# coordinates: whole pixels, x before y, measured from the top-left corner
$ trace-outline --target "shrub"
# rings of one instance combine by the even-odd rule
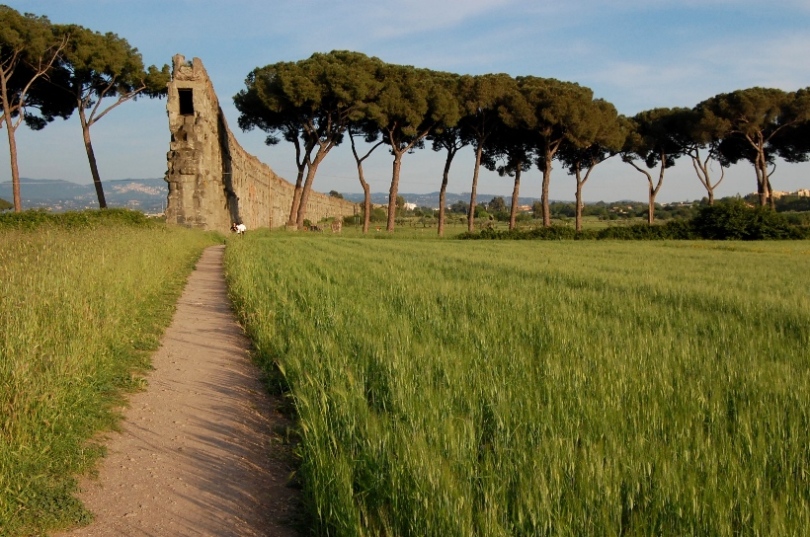
[[[578,232],[573,227],[563,226],[553,226],[549,227],[542,227],[526,230],[520,230],[516,229],[499,231],[491,228],[486,228],[479,232],[466,232],[459,235],[459,239],[472,240],[478,239],[501,240],[526,240],[530,239],[549,240],[564,240],[591,239],[596,238],[595,232],[589,230]]]
[[[681,219],[671,219],[664,224],[656,225],[651,225],[644,223],[635,224],[628,226],[615,226],[604,228],[597,233],[597,239],[653,240],[662,240],[666,239],[677,240],[686,240],[695,238],[690,221]]]
[[[763,240],[786,239],[800,239],[808,236],[807,230],[791,225],[786,216],[764,207],[749,207],[741,200],[732,200],[701,208],[698,216],[693,219],[692,224],[696,234],[705,239],[722,240]]]
[[[796,226],[810,226],[810,212],[785,212],[787,213],[782,213],[790,224]]]
[[[370,222],[383,222],[387,221],[387,211],[381,207],[374,207],[372,211],[370,218]]]
[[[362,215],[351,215],[343,217],[343,224],[347,226],[361,225],[363,223],[363,219]]]
[[[614,240],[692,240],[696,239],[719,240],[769,240],[810,238],[810,227],[802,224],[808,221],[801,215],[793,215],[787,216],[762,207],[748,207],[740,200],[701,208],[697,217],[691,219],[673,218],[662,224],[652,225],[641,223],[624,226],[612,226],[598,230],[586,230],[579,232],[568,226],[541,227],[528,230],[499,231],[492,229],[485,229],[480,232],[460,234],[459,239],[524,240],[528,239],[551,240],[581,240],[585,239]]]

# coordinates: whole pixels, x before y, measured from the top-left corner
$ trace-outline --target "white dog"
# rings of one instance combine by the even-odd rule
[[[235,232],[239,235],[243,235],[246,231],[246,226],[242,223],[238,224],[234,222],[231,227],[231,230]]]

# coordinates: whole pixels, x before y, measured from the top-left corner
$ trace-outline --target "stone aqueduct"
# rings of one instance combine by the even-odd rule
[[[170,149],[167,155],[168,167],[165,178],[169,189],[166,217],[167,222],[201,229],[227,232],[234,221],[244,223],[248,229],[281,227],[286,225],[295,186],[274,173],[272,169],[247,152],[239,145],[227,124],[211,82],[200,59],[196,58],[188,63],[182,55],[174,55],[173,60],[173,75],[168,87],[167,109],[171,136]],[[341,217],[356,214],[359,209],[356,204],[312,191],[306,209],[306,218],[315,222],[327,217]]]

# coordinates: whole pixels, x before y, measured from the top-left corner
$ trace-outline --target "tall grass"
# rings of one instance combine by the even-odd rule
[[[810,244],[610,243],[467,243],[448,241],[370,240],[256,234],[229,246],[225,262],[232,295],[267,368],[279,368],[298,412],[302,480],[315,529],[322,535],[504,536],[655,535],[806,535],[810,530],[810,303]]]
[[[141,222],[127,223],[112,215],[105,224],[104,218],[71,217],[69,226],[60,220],[22,219],[0,230],[0,450],[0,536],[40,534],[50,528],[62,527],[86,520],[89,515],[73,496],[76,484],[74,476],[89,469],[102,450],[99,446],[89,441],[97,431],[114,426],[124,393],[143,385],[141,374],[149,367],[149,352],[157,347],[160,334],[169,321],[185,279],[204,246],[214,243],[215,236]]]

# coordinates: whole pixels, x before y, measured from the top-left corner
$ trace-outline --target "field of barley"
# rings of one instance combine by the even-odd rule
[[[32,212],[20,230],[0,226],[0,431],[0,535],[43,535],[46,530],[74,525],[90,516],[75,498],[76,476],[88,471],[103,451],[94,435],[115,426],[124,395],[141,387],[151,351],[156,350],[163,328],[168,325],[186,279],[203,248],[216,242],[214,235],[150,223],[129,213],[111,210],[98,216],[74,214],[61,223],[48,223],[49,216]]]
[[[316,532],[335,536],[647,536],[651,535],[774,536],[807,535],[810,521],[810,243],[610,242],[464,242],[444,240],[391,240],[257,232],[228,245],[225,268],[235,306],[256,346],[256,356],[294,405],[298,421],[299,479]]]

